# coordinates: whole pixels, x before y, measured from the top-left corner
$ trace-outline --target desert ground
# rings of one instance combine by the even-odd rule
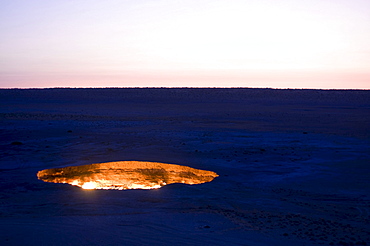
[[[239,245],[370,245],[370,90],[288,90],[233,88],[228,89],[184,88],[133,88],[79,89],[58,88],[54,89],[0,89],[0,245]],[[36,175],[41,170],[114,161],[142,161],[175,164],[216,172],[219,176],[210,182],[196,185],[170,184],[157,189],[103,190],[87,190],[67,184],[49,183],[39,180]]]

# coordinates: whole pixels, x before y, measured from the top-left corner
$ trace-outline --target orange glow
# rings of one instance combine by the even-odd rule
[[[168,184],[176,183],[193,184],[199,184],[211,181],[218,176],[215,172],[196,169],[190,167],[178,165],[153,162],[129,161],[122,161],[118,162],[111,162],[61,168],[46,169],[38,172],[37,177],[44,182],[61,183],[66,183],[86,189],[116,189],[120,190],[131,189],[156,189]]]
[[[97,187],[97,183],[95,182],[88,182],[84,183],[81,187],[81,188],[86,189],[95,189]],[[71,182],[74,183],[74,182],[75,181]]]

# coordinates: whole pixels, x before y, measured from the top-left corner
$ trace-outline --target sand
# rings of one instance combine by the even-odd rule
[[[209,89],[111,89],[5,89],[0,91],[0,245],[309,245],[370,245],[370,95],[370,91],[340,90]],[[37,179],[37,172],[44,169],[116,161],[131,160],[170,163],[216,172],[219,176],[211,182],[197,185],[171,184],[152,190],[86,190],[66,184],[46,183]]]

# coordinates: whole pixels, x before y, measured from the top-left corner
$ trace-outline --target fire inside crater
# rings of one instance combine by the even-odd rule
[[[176,183],[193,184],[199,184],[209,182],[218,176],[215,172],[197,169],[180,165],[154,162],[132,161],[119,161],[117,162],[111,162],[77,166],[73,166],[61,168],[55,168],[42,170],[37,173],[37,178],[45,182],[60,183],[65,183],[78,186],[84,189],[116,189],[120,190],[131,189],[156,189],[168,184]]]

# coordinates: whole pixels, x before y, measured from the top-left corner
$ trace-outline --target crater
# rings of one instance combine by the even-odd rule
[[[58,183],[65,183],[87,189],[116,189],[120,190],[133,189],[156,189],[168,184],[178,183],[182,183],[191,185],[209,182],[218,176],[215,172],[197,169],[186,166],[154,162],[132,161],[120,161],[116,162],[111,162],[77,166],[73,166],[61,168],[55,168],[42,170],[37,173],[37,178],[45,182]]]

